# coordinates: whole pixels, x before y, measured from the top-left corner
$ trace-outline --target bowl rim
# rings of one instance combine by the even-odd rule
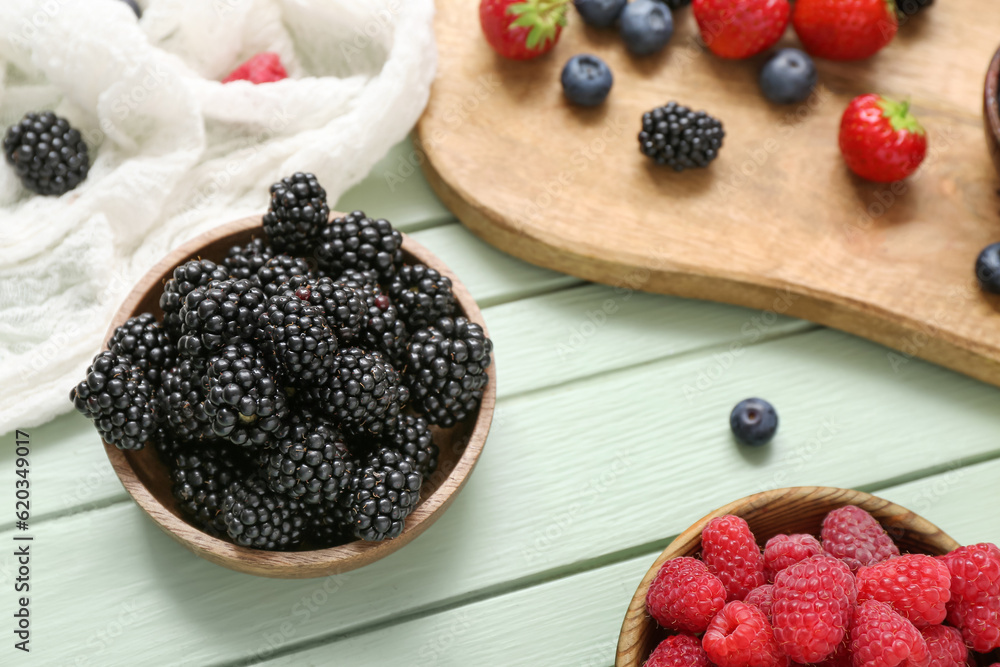
[[[481,455],[491,425],[496,403],[495,357],[487,370],[488,379],[476,417],[469,432],[464,450],[446,476],[417,507],[408,519],[402,534],[397,538],[380,542],[355,541],[336,547],[303,551],[267,551],[240,546],[209,535],[176,516],[153,495],[137,475],[126,452],[104,442],[106,453],[117,476],[131,497],[156,525],[195,554],[212,562],[240,572],[275,578],[309,578],[337,574],[358,568],[380,559],[402,548],[434,523],[462,489]],[[134,315],[149,292],[162,286],[161,277],[183,262],[198,256],[204,247],[235,235],[257,232],[264,237],[260,214],[222,224],[193,238],[168,253],[138,280],[115,313],[104,339],[106,345],[116,328]],[[465,286],[445,264],[425,247],[403,233],[402,250],[451,279],[456,300],[465,317],[481,326],[488,336],[488,331],[480,309]],[[331,219],[344,214],[331,212]]]
[[[621,627],[615,658],[615,667],[639,667],[648,656],[640,654],[644,644],[644,634],[651,620],[646,611],[646,592],[663,563],[700,545],[702,530],[712,519],[729,514],[744,514],[759,510],[776,501],[826,501],[834,508],[849,505],[855,505],[875,514],[907,521],[911,530],[927,535],[939,543],[940,548],[950,552],[961,545],[934,524],[903,506],[865,492],[835,487],[813,486],[802,486],[769,490],[735,500],[707,514],[678,535],[658,556],[642,578],[630,602]],[[885,520],[879,519],[884,526]]]
[[[994,144],[990,149],[997,164],[998,169],[1000,169],[1000,156],[998,152],[1000,148],[1000,48],[998,48],[991,60],[986,75],[984,89],[984,121],[991,136]]]

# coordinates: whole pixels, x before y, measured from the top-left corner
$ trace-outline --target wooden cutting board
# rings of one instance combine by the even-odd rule
[[[440,62],[429,105],[418,125],[418,159],[438,196],[471,230],[498,248],[535,264],[607,284],[731,303],[804,318],[861,335],[897,349],[886,353],[886,366],[896,369],[916,355],[1000,386],[1000,298],[981,294],[974,277],[974,262],[981,248],[1000,239],[1000,185],[984,140],[982,110],[985,72],[1000,40],[1000,17],[993,0],[943,1],[903,25],[893,44],[868,61],[857,63],[818,62],[821,86],[806,104],[788,107],[770,106],[759,93],[756,78],[764,57],[739,62],[719,60],[697,44],[697,30],[689,8],[675,12],[676,33],[661,54],[639,59],[628,55],[616,31],[588,28],[571,10],[570,23],[553,53],[530,62],[503,61],[481,38],[476,1],[438,0],[436,25]],[[870,92],[908,99],[929,133],[930,152],[921,172],[893,187],[869,183],[850,175],[839,154],[837,136],[840,116],[852,96]],[[728,133],[719,157],[708,169],[679,173],[657,167],[639,153],[637,139],[643,112],[673,99],[721,118]],[[603,107],[586,110],[565,103],[558,77],[567,58],[586,51],[605,59],[615,75],[614,88]],[[791,29],[782,44],[796,45]],[[774,321],[766,312],[758,321]]]

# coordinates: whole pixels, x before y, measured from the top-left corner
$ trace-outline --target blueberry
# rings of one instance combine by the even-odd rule
[[[734,435],[743,444],[753,446],[764,445],[774,437],[778,427],[778,416],[773,406],[767,401],[757,398],[750,398],[742,401],[735,406],[730,417],[730,425]]]
[[[571,103],[583,106],[595,106],[601,104],[607,96],[613,84],[613,76],[607,65],[598,57],[587,54],[573,56],[562,69],[561,80],[565,96]]]
[[[1000,243],[995,243],[986,247],[980,254],[976,262],[976,275],[983,289],[988,292],[1000,294]]]
[[[620,17],[620,30],[627,49],[634,55],[648,55],[661,50],[669,41],[673,33],[673,20],[669,7],[658,0],[635,0],[623,8]]]
[[[575,7],[585,23],[591,26],[605,28],[613,26],[628,0],[574,0]]]
[[[136,1],[137,0],[121,0],[127,4],[133,10],[137,17],[137,18],[141,18],[142,12]]]
[[[763,95],[770,101],[776,104],[788,104],[801,102],[808,98],[817,83],[817,72],[811,57],[802,51],[794,48],[785,48],[775,53],[766,63],[760,73],[759,82]]]

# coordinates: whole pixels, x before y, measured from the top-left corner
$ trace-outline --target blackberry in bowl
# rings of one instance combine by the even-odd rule
[[[198,556],[237,571],[277,578],[318,577],[351,570],[379,559],[404,546],[438,519],[464,485],[484,446],[495,404],[495,376],[483,316],[465,288],[439,259],[410,238],[393,230],[384,234],[400,241],[399,250],[377,275],[348,257],[340,274],[330,247],[323,250],[329,268],[314,272],[309,249],[288,254],[308,261],[273,261],[270,240],[259,216],[224,224],[172,252],[139,281],[114,318],[107,338],[115,351],[105,351],[71,397],[79,410],[94,420],[105,441],[105,451],[127,491],[158,526]],[[411,398],[411,386],[438,388],[406,365],[409,337],[426,327],[426,317],[446,312],[461,326],[437,323],[435,346],[436,359],[454,372],[475,370],[475,386],[454,423],[424,412],[432,407]],[[412,273],[433,280],[407,283],[406,306],[398,311],[378,278]],[[330,225],[351,216],[332,213]],[[465,359],[471,344],[476,358]]]

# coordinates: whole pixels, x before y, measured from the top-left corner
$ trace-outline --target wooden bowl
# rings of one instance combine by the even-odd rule
[[[633,598],[624,620],[618,643],[615,667],[640,667],[661,640],[671,633],[660,628],[646,612],[645,602],[648,588],[664,561],[683,556],[696,556],[700,551],[702,529],[714,518],[730,514],[739,516],[746,520],[760,544],[779,533],[807,533],[819,535],[823,518],[829,511],[847,505],[856,505],[871,513],[885,528],[904,552],[917,552],[938,555],[950,552],[960,545],[930,522],[902,507],[880,498],[858,491],[826,487],[796,487],[763,492],[738,500],[713,512],[697,522],[676,538],[656,560],[644,577]]]
[[[991,62],[986,77],[984,91],[984,102],[983,119],[988,147],[995,166],[1000,173],[1000,101],[998,97],[1000,93],[1000,49],[998,49]]]
[[[280,578],[306,578],[324,576],[352,570],[382,558],[404,546],[428,528],[452,502],[467,480],[481,453],[491,424],[496,398],[496,370],[491,364],[481,404],[475,418],[449,429],[432,428],[440,451],[438,471],[424,482],[419,505],[407,520],[405,530],[395,539],[374,543],[359,541],[328,549],[288,552],[272,552],[242,547],[206,534],[183,518],[172,495],[169,475],[151,446],[138,451],[123,451],[105,443],[106,452],[117,475],[130,495],[158,526],[191,551],[208,560],[234,570],[255,575]],[[174,250],[150,270],[137,284],[115,315],[107,336],[128,319],[143,312],[151,312],[162,318],[159,301],[163,285],[178,264],[196,256],[220,262],[232,245],[248,243],[253,237],[263,235],[260,217],[250,217],[220,226]],[[424,262],[452,280],[457,301],[464,316],[486,329],[481,312],[464,286],[436,256],[411,238],[404,235],[403,249],[407,262]]]

